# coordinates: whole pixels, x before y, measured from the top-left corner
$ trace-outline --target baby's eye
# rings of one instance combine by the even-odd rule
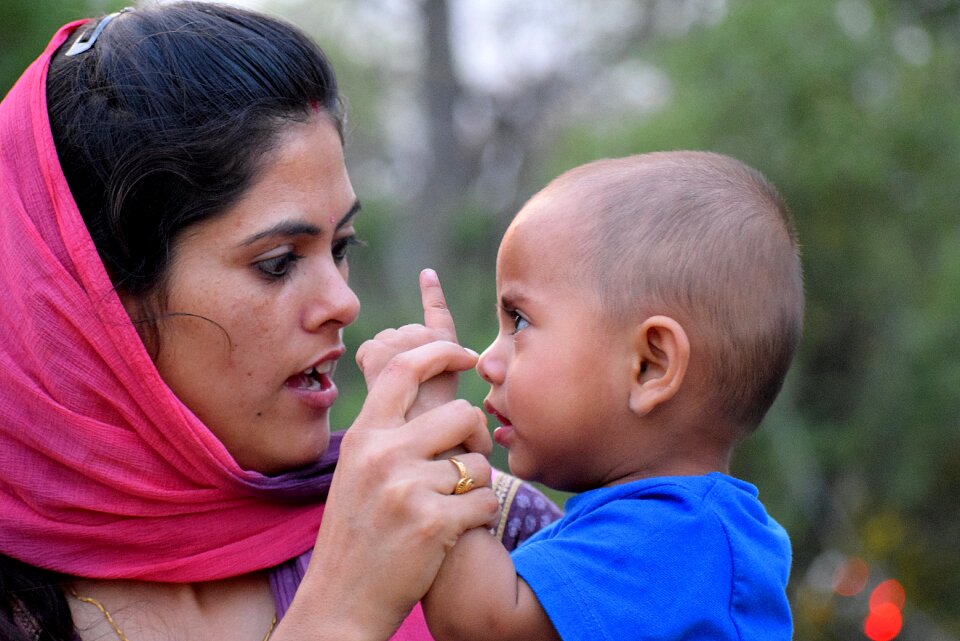
[[[355,246],[364,245],[363,241],[359,239],[356,235],[351,235],[335,240],[333,244],[332,251],[333,257],[336,263],[341,263],[346,260],[350,246]]]
[[[270,280],[279,280],[287,276],[296,262],[303,257],[291,251],[287,251],[277,256],[267,258],[255,263],[255,267],[266,277]]]
[[[513,333],[516,334],[524,329],[529,326],[529,321],[522,316],[519,312],[515,311],[511,311],[510,315],[513,321],[514,330]]]

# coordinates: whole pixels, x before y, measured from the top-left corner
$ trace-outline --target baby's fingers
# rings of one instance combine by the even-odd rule
[[[450,371],[463,371],[474,367],[478,357],[476,353],[451,342],[437,341],[395,355],[385,366],[370,389],[366,402],[354,428],[369,421],[373,424],[403,423],[407,412],[414,403],[422,383],[443,372]]]
[[[408,325],[397,329],[387,329],[380,332],[372,339],[365,341],[357,351],[355,359],[366,380],[368,387],[372,384],[389,361],[397,354],[439,339],[438,333],[421,325]]]
[[[435,271],[431,269],[426,269],[421,272],[419,279],[424,317],[424,325],[439,332],[445,339],[453,342],[457,341],[455,324],[446,302],[440,281]]]

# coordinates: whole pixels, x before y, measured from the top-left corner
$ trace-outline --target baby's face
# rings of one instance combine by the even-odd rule
[[[625,333],[613,332],[603,320],[603,312],[596,294],[583,284],[590,281],[574,271],[584,241],[575,201],[567,197],[556,197],[547,190],[536,197],[520,212],[504,236],[497,259],[497,282],[499,334],[482,355],[476,370],[491,386],[484,407],[503,424],[495,432],[496,441],[509,450],[509,467],[515,475],[570,492],[603,485],[609,468],[611,446],[602,429],[628,408],[630,352]]]

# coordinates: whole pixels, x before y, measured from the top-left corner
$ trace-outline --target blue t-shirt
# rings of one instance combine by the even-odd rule
[[[586,492],[568,499],[566,516],[534,535],[511,554],[517,573],[529,584],[564,641],[694,640],[789,641],[792,635],[792,620],[785,591],[792,559],[787,532],[764,511],[755,486],[716,472],[702,476],[652,478]]]

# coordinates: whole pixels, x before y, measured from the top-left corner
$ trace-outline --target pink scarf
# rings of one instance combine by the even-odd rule
[[[61,172],[47,117],[45,83],[50,57],[82,21],[64,26],[0,104],[0,353],[0,552],[34,565],[84,577],[189,582],[222,578],[276,565],[310,548],[316,536],[332,465],[295,476],[272,478],[240,469],[222,445],[164,384],[115,294]],[[336,445],[327,459],[335,459]]]

